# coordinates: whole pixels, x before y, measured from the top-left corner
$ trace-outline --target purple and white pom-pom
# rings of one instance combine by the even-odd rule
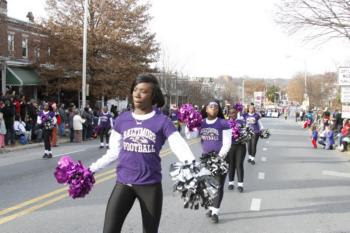
[[[200,126],[202,121],[202,117],[201,113],[197,111],[194,108],[193,110],[190,114],[187,121],[187,126],[189,129],[189,131],[193,131]]]
[[[189,116],[194,109],[194,107],[190,104],[184,104],[180,107],[179,112],[179,120],[182,122],[186,122],[187,124]]]
[[[237,139],[240,137],[240,124],[236,122],[238,121],[236,121],[231,119],[231,120],[228,121],[228,123],[230,127],[232,130],[232,138],[236,140]]]
[[[68,193],[73,199],[76,198],[83,197],[90,192],[95,182],[95,180],[92,172],[81,163],[81,161],[76,162],[68,156],[63,156],[59,161],[54,174],[56,179],[58,183],[67,184],[69,185]]]

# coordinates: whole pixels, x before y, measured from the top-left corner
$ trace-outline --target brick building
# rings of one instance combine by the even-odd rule
[[[35,68],[35,67],[47,64],[50,60],[50,48],[47,42],[47,36],[39,32],[39,26],[34,23],[34,17],[30,11],[27,16],[28,22],[23,21],[12,18],[7,15],[7,0],[0,0],[0,56],[1,92],[4,94],[7,88],[9,88],[16,91],[16,94],[23,94],[31,98],[37,98],[40,91],[40,80]]]

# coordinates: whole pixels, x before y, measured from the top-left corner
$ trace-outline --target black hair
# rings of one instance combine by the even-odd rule
[[[210,102],[214,102],[218,104],[218,108],[219,108],[217,116],[218,118],[225,119],[222,108],[221,107],[220,102],[217,100],[211,100],[213,101],[209,101],[208,104],[205,105],[201,111],[202,117],[203,118],[207,118],[208,116],[206,110],[207,107]]]
[[[134,81],[132,84],[130,92],[130,94],[131,96],[135,87],[135,86],[141,83],[148,83],[152,84],[153,88],[152,93],[152,105],[157,105],[155,106],[160,107],[164,106],[165,102],[165,100],[162,92],[156,77],[154,75],[150,74],[140,74]]]

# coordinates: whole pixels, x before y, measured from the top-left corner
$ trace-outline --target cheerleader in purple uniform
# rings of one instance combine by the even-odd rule
[[[244,162],[246,154],[246,144],[238,141],[233,136],[232,138],[232,142],[231,147],[226,158],[229,164],[229,182],[228,189],[233,191],[234,187],[234,180],[235,174],[237,171],[237,189],[239,192],[243,192],[244,170]],[[240,128],[245,126],[245,122],[244,118],[239,119],[237,118],[238,114],[238,111],[234,108],[233,108],[229,110],[229,115],[230,121],[232,121],[237,124],[237,127]]]
[[[110,147],[107,153],[90,166],[91,172],[96,172],[118,159],[117,169],[117,181],[108,202],[105,215],[103,233],[114,233],[121,232],[124,221],[133,205],[136,199],[139,201],[141,209],[143,228],[143,232],[148,233],[157,233],[161,216],[163,198],[160,150],[167,139],[171,149],[181,162],[192,162],[195,158],[186,142],[181,136],[169,118],[158,111],[154,111],[154,106],[161,107],[164,105],[164,98],[156,78],[150,74],[144,74],[137,77],[133,83],[131,89],[131,93],[133,101],[133,110],[122,113],[116,120],[110,136]]]
[[[37,124],[42,127],[43,132],[43,136],[45,149],[44,153],[43,158],[52,158],[51,144],[50,143],[51,138],[52,134],[52,130],[55,126],[57,122],[57,120],[53,111],[51,107],[48,103],[45,103],[44,108],[38,115],[37,120]]]
[[[231,146],[231,139],[232,131],[228,123],[225,119],[220,105],[218,101],[211,101],[206,107],[202,113],[204,119],[200,127],[199,135],[200,135],[203,154],[207,154],[212,152],[216,152],[220,157],[225,158]],[[209,211],[207,212],[206,216],[211,218],[212,223],[218,223],[219,219],[219,211],[221,203],[223,198],[224,190],[224,186],[226,177],[226,173],[224,174],[215,176],[215,180],[216,178],[220,184],[219,192],[217,197],[213,201],[213,206],[209,207]]]
[[[245,118],[246,123],[254,132],[254,133],[253,137],[249,140],[247,144],[248,146],[248,152],[249,156],[248,161],[252,165],[256,164],[255,163],[255,157],[257,149],[257,145],[260,134],[260,132],[263,128],[263,126],[260,119],[260,115],[255,111],[255,107],[251,104],[248,108],[248,113],[243,114],[244,120]]]
[[[109,133],[111,129],[112,127],[113,129],[113,120],[112,116],[109,111],[108,113],[108,109],[107,107],[103,107],[103,109],[99,117],[98,124],[99,129],[100,127],[100,149],[104,148],[106,146],[108,150],[109,146],[109,139],[110,135]],[[106,139],[106,144],[104,144],[104,136]]]

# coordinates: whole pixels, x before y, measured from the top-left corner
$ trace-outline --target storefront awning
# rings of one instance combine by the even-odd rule
[[[11,67],[7,67],[6,74],[6,85],[13,86],[29,86],[40,85],[40,81],[38,75],[33,69],[19,68]]]

